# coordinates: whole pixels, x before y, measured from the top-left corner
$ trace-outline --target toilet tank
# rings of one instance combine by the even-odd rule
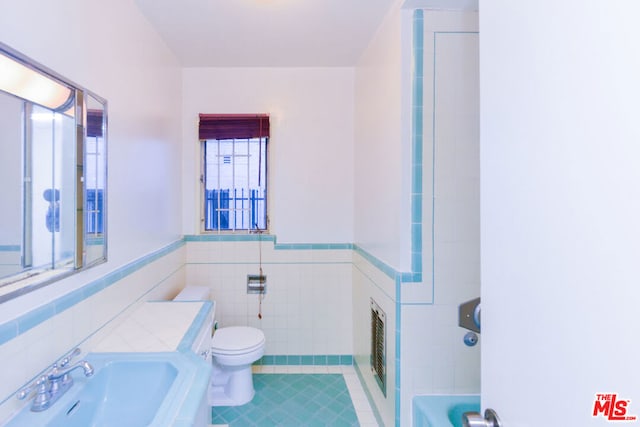
[[[210,294],[210,288],[203,286],[185,286],[180,292],[174,299],[174,301],[196,301],[209,300]]]

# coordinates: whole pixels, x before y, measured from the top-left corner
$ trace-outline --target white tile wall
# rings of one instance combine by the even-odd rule
[[[187,242],[186,284],[211,287],[211,296],[216,302],[216,317],[219,327],[238,325],[254,326],[263,330],[266,337],[265,355],[353,354],[351,320],[352,316],[351,291],[351,250],[289,250],[274,249],[273,242],[262,241],[262,269],[267,278],[267,292],[262,299],[262,319],[257,318],[260,308],[260,296],[246,293],[247,274],[259,274],[260,242]]]
[[[385,425],[395,425],[395,404],[396,394],[395,390],[396,374],[395,364],[396,356],[396,316],[395,281],[366,261],[363,257],[356,253],[354,257],[353,276],[353,321],[354,359],[364,381],[363,386],[371,397]],[[386,398],[382,393],[371,371],[370,356],[371,347],[370,338],[371,334],[370,317],[370,298],[374,299],[386,315],[386,367],[387,371],[386,386]]]
[[[478,85],[473,53],[474,43],[477,49],[477,35],[456,33],[456,31],[477,31],[477,18],[469,13],[424,11],[424,139],[423,178],[424,198],[423,249],[424,283],[402,285],[401,328],[401,384],[400,413],[402,425],[410,425],[410,399],[417,394],[456,394],[480,392],[480,343],[474,347],[465,346],[462,338],[467,331],[458,326],[458,304],[480,296],[479,172],[478,101],[474,90]],[[433,241],[433,254],[429,248]]]

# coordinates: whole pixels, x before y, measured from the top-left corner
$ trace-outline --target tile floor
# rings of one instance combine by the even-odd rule
[[[253,369],[255,375],[254,380],[257,395],[252,402],[241,407],[224,407],[213,410],[213,425],[217,427],[226,426],[233,427],[256,426],[346,426],[379,427],[353,366],[308,366],[276,365],[256,365]]]

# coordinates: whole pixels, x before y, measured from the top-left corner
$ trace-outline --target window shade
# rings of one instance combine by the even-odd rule
[[[101,110],[87,109],[87,137],[103,137],[103,111]]]
[[[265,114],[199,114],[199,140],[216,139],[235,139],[256,138],[269,137],[269,116]]]

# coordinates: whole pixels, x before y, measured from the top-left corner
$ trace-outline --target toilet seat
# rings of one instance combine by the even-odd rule
[[[238,355],[252,352],[264,346],[265,340],[264,333],[260,330],[252,327],[240,326],[233,326],[218,329],[214,334],[211,343],[212,353],[223,355]]]

